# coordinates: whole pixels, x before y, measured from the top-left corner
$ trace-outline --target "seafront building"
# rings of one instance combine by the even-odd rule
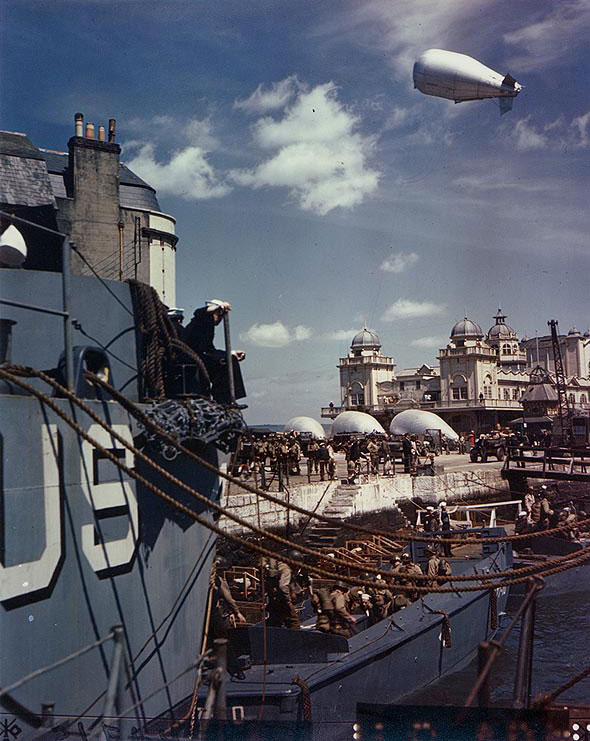
[[[75,116],[74,136],[69,139],[66,152],[38,148],[25,133],[0,131],[0,209],[69,235],[86,261],[73,254],[72,269],[76,274],[90,274],[90,265],[102,278],[123,280],[135,278],[154,287],[167,306],[175,306],[175,257],[177,240],[174,217],[162,212],[153,188],[120,162],[120,147],[115,141],[115,121],[110,119],[107,130],[101,125],[96,132],[93,123],[84,123],[82,113]],[[61,242],[24,226],[21,230],[28,247],[27,268],[42,270],[60,270]]]
[[[393,358],[383,354],[381,342],[377,334],[366,327],[354,336],[348,356],[339,359],[340,389],[340,404],[322,408],[322,417],[333,418],[343,410],[357,410],[371,413],[387,428],[391,420],[398,412],[408,408],[420,408],[433,410],[458,431],[480,430],[499,424],[505,424],[523,416],[523,399],[532,401],[539,392],[538,379],[542,373],[544,397],[551,415],[555,407],[555,372],[550,336],[519,340],[517,333],[506,321],[507,316],[500,308],[486,334],[478,323],[466,317],[452,326],[448,345],[438,351],[439,366],[424,364],[419,367],[397,370]],[[590,330],[583,335],[574,328],[566,335],[560,335],[559,339],[567,382],[567,394],[571,405],[583,413],[590,411]],[[547,392],[548,387],[553,389],[553,394]]]

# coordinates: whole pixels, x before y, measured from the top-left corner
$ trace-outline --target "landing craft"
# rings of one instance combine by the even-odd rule
[[[499,98],[500,110],[501,115],[512,109],[513,100],[523,88],[509,73],[504,76],[471,57],[460,53],[438,49],[429,49],[415,62],[413,70],[414,87],[425,94],[453,100],[457,103],[473,100],[480,100],[488,98]]]

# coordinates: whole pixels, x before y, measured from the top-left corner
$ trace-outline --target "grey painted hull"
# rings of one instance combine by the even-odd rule
[[[133,677],[123,702],[125,708],[148,696],[184,670],[199,654],[215,535],[121,474],[108,460],[102,458],[65,423],[33,397],[0,382],[0,441],[3,449],[0,488],[0,685],[4,689],[31,672],[47,666],[107,635],[115,625],[122,624]],[[74,345],[100,345],[108,349],[112,383],[132,400],[138,399],[135,319],[128,285],[109,280],[107,289],[93,278],[72,276],[72,313],[82,328],[74,330]],[[53,703],[56,717],[86,715],[84,723],[103,712],[113,648],[111,641],[71,662],[35,678],[10,692],[10,698],[37,715],[43,703]],[[63,348],[61,322],[57,317],[2,305],[2,317],[16,320],[13,332],[13,362],[38,368],[55,368]],[[61,310],[61,276],[47,272],[0,270],[0,288],[3,298]],[[210,519],[210,509],[171,485],[131,455],[87,417],[63,399],[56,402],[106,447],[121,450],[116,453],[171,495]],[[212,500],[219,499],[220,479],[181,457],[169,463],[153,452],[156,461]],[[192,692],[195,672],[189,672],[149,700],[141,702],[137,713],[139,721],[161,714]],[[128,414],[116,402],[87,401],[100,416],[131,441],[136,433]],[[218,466],[223,458],[212,445],[198,451]],[[9,723],[16,710],[5,697],[0,712]],[[50,388],[35,379],[30,383],[46,391]],[[18,717],[17,722],[24,730],[28,725]]]
[[[200,651],[203,619],[215,537],[210,531],[157,499],[155,495],[116,473],[107,461],[97,461],[70,427],[30,397],[0,397],[0,412],[4,460],[4,550],[0,628],[0,687],[5,687],[33,671],[50,664],[108,634],[114,625],[122,624],[135,678],[125,700],[131,706],[137,697],[146,697],[185,669]],[[54,703],[56,716],[77,716],[92,706],[87,715],[101,714],[114,644],[109,642],[70,663],[34,679],[12,693],[12,697],[33,712],[40,713],[42,702]],[[139,708],[139,717],[154,717],[190,693],[195,673],[189,673]],[[184,463],[181,477],[201,492],[217,500],[219,479]],[[132,427],[126,413],[115,403],[90,402],[120,430]],[[203,506],[189,501],[187,495],[163,485],[168,492],[203,513]],[[86,430],[93,423],[79,412],[76,418]],[[101,545],[96,529],[100,529],[107,548]],[[60,406],[70,411],[67,403],[61,401]],[[107,447],[122,447],[113,441]],[[95,425],[90,434],[98,435]]]
[[[320,729],[335,723],[354,722],[361,705],[391,705],[399,702],[407,695],[461,668],[473,657],[480,641],[490,638],[496,632],[491,628],[489,592],[429,594],[395,615],[392,624],[388,618],[349,639],[349,653],[332,656],[333,661],[327,663],[305,664],[255,666],[246,673],[246,681],[231,681],[228,688],[228,703],[234,716],[246,720],[259,718],[263,695],[264,707],[261,717],[266,721],[301,721],[303,717],[303,700],[300,690],[291,680],[297,675],[306,681],[310,692],[313,723]],[[479,572],[493,561],[498,569],[510,568],[511,558],[510,546],[504,546],[501,554],[476,562]],[[444,648],[442,641],[442,616],[429,610],[443,610],[449,614],[452,634],[452,647]],[[507,598],[507,587],[497,590],[498,611],[504,611]],[[266,684],[263,688],[263,676],[266,668]],[[290,632],[284,629],[286,642]]]

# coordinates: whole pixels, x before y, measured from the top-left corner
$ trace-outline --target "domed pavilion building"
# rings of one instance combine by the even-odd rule
[[[454,428],[460,431],[477,430],[497,424],[504,424],[519,415],[521,411],[520,398],[529,383],[529,377],[526,371],[526,354],[521,350],[517,334],[506,322],[506,316],[499,308],[494,324],[485,335],[478,323],[466,317],[452,327],[448,346],[440,350],[441,396],[434,409]]]
[[[371,414],[380,412],[387,401],[388,391],[391,393],[392,382],[395,377],[395,364],[393,358],[383,355],[381,341],[377,333],[365,327],[352,338],[350,350],[346,357],[340,358],[338,366],[340,377],[340,406],[333,405],[322,409],[322,417],[333,417],[343,411],[363,411]],[[381,387],[385,383],[385,391]]]

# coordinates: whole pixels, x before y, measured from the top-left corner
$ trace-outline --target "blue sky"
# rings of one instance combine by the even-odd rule
[[[3,42],[0,52],[0,123],[3,129],[25,131],[38,146],[62,150],[73,131],[73,115],[78,110],[97,125],[115,117],[124,161],[157,188],[162,209],[178,218],[177,302],[189,312],[212,296],[231,301],[233,345],[248,351],[243,367],[249,393],[249,423],[279,423],[298,413],[319,417],[319,407],[339,400],[337,362],[364,321],[381,335],[385,353],[393,356],[399,368],[433,362],[455,321],[466,314],[487,329],[500,304],[519,335],[545,334],[547,319],[558,318],[562,330],[590,325],[588,277],[590,101],[588,97],[590,6],[581,0],[549,2],[486,0],[332,0],[276,0],[260,2],[178,2],[4,0],[0,6]],[[412,61],[431,46],[467,53],[502,73],[509,72],[526,87],[503,118],[493,101],[460,104],[425,96],[412,88]]]

